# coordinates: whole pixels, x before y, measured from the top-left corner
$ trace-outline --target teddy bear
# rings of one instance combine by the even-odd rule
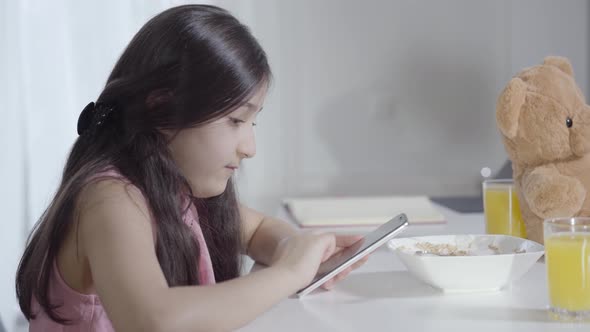
[[[497,100],[496,115],[497,126],[501,134],[504,146],[512,163],[514,181],[528,238],[543,244],[543,221],[547,218],[581,216],[590,216],[590,106],[586,104],[585,97],[575,82],[571,63],[566,57],[550,56],[545,58],[543,63],[523,70],[511,79]]]

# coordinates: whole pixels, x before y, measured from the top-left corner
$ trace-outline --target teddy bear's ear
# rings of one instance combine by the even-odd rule
[[[567,58],[559,56],[547,56],[549,57],[545,57],[543,64],[546,65],[550,65],[558,68],[565,73],[571,76],[573,76],[573,68],[570,62]]]
[[[514,77],[503,90],[498,99],[496,109],[496,115],[497,125],[502,134],[509,138],[514,138],[516,135],[518,127],[518,123],[520,112],[526,96],[526,85],[520,78]]]

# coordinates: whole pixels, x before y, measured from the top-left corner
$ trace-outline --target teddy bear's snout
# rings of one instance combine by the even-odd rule
[[[570,143],[572,151],[575,155],[580,157],[586,154],[590,153],[590,109],[586,109],[584,112],[580,112],[577,116],[569,118],[570,122],[566,119],[565,125],[569,127],[570,133]]]

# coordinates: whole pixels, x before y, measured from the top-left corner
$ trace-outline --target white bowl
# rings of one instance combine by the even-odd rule
[[[422,281],[445,292],[492,291],[499,290],[510,282],[515,281],[527,272],[544,253],[544,248],[541,244],[528,240],[516,237],[500,235],[447,235],[443,236],[432,236],[391,239],[388,243],[388,247],[395,252],[409,271]],[[425,253],[426,248],[430,251]]]

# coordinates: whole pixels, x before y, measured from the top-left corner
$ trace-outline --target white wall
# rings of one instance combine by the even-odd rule
[[[382,2],[378,5],[360,7],[356,1],[324,1],[314,6],[298,4],[283,10],[292,14],[289,27],[282,33],[296,41],[285,46],[282,61],[298,64],[285,73],[284,79],[289,81],[291,92],[283,104],[293,124],[290,138],[295,144],[290,159],[290,188],[294,194],[382,194],[395,193],[454,194],[473,192],[473,179],[477,178],[482,165],[500,164],[492,157],[500,152],[491,111],[496,93],[506,74],[504,11],[500,2],[447,1],[443,2],[409,1]]]
[[[539,63],[545,55],[558,54],[570,57],[581,88],[590,95],[589,35],[588,18],[590,11],[589,1],[529,0],[520,1],[426,0],[367,1],[337,0],[311,1],[230,0],[212,1],[231,10],[250,27],[268,52],[276,80],[259,122],[257,158],[247,161],[238,177],[243,200],[268,213],[274,213],[282,196],[291,195],[341,195],[407,193],[438,195],[465,195],[478,193],[481,167],[499,168],[506,157],[494,124],[495,98],[511,76],[522,68]],[[93,2],[0,0],[0,111],[1,119],[0,142],[2,150],[0,200],[4,218],[0,235],[0,316],[12,323],[15,311],[13,280],[25,233],[39,216],[54,193],[68,151],[74,139],[77,116],[86,103],[95,99],[122,49],[147,18],[170,5],[186,1],[107,1]]]
[[[588,1],[472,1],[468,0],[418,1],[411,0],[358,2],[351,0],[303,0],[286,2],[255,1],[251,26],[269,53],[277,79],[259,128],[260,153],[254,160],[248,161],[241,190],[246,200],[270,213],[276,210],[280,197],[287,195],[423,194],[434,195],[477,195],[480,189],[481,167],[489,167],[496,172],[507,158],[495,126],[495,104],[497,96],[511,76],[523,68],[540,63],[545,55],[564,55],[572,60],[577,79],[584,92],[590,92],[588,59],[590,30],[587,23],[590,6]]]
[[[590,13],[590,2],[586,0],[563,1],[541,0],[529,0],[525,1],[511,1],[511,20],[512,28],[510,50],[511,71],[515,73],[524,68],[540,62],[545,55],[560,55],[568,57],[572,62],[576,79],[585,94],[587,101],[590,96],[590,27],[589,19]]]

